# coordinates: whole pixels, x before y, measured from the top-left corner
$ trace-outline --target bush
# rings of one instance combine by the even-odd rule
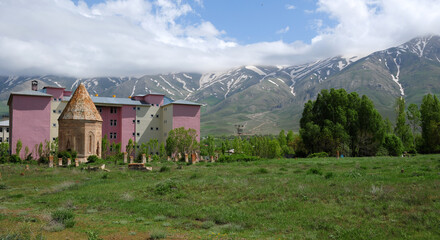
[[[394,134],[389,134],[385,136],[385,137],[383,145],[387,150],[390,156],[398,156],[402,155],[403,151],[404,151],[404,147],[402,142],[401,139]]]
[[[223,155],[219,157],[218,162],[234,162],[245,161],[243,162],[255,161],[260,160],[260,158],[256,156],[251,156],[244,154],[233,154],[231,155]]]
[[[328,153],[324,152],[318,152],[320,153],[315,153],[308,155],[308,158],[325,158],[329,156]]]
[[[58,223],[63,224],[66,228],[70,228],[74,226],[75,225],[74,216],[73,212],[69,210],[65,210],[61,209],[62,210],[57,210],[51,214],[52,220]]]
[[[14,154],[9,157],[9,161],[12,163],[21,163],[22,161],[20,157],[18,155]]]
[[[171,192],[176,189],[177,189],[177,183],[170,179],[167,180],[162,182],[157,183],[155,187],[154,192],[159,195],[164,195]]]
[[[101,160],[98,156],[94,155],[92,155],[87,158],[88,163],[97,163],[102,162],[102,158]]]
[[[63,165],[66,165],[67,164],[67,160],[68,158],[72,159],[72,157],[70,153],[71,152],[65,151],[61,151],[63,152],[59,152],[57,156],[59,157],[57,158],[62,158]]]

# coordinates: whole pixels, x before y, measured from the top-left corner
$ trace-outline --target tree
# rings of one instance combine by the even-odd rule
[[[438,99],[435,95],[428,94],[424,96],[420,109],[421,117],[422,139],[423,139],[422,152],[429,153],[434,153],[440,151],[440,103]]]
[[[199,145],[197,141],[197,134],[196,130],[190,128],[186,130],[183,126],[172,130],[169,132],[168,137],[166,141],[166,150],[169,155],[174,155],[178,153],[182,153],[182,157],[185,153],[189,154],[199,150]]]
[[[135,146],[133,140],[131,139],[129,139],[128,144],[126,146],[126,151],[128,155],[128,156],[132,156]]]
[[[105,136],[102,139],[102,145],[101,143],[102,149],[102,158],[105,159],[106,159],[107,154],[109,149],[109,145],[110,145],[109,141],[107,137],[107,135],[103,135]]]
[[[397,116],[396,121],[396,125],[394,129],[394,133],[400,138],[406,151],[409,151],[413,149],[414,140],[410,127],[406,122],[405,103],[405,101],[403,97],[401,97],[396,100],[396,112]]]
[[[412,131],[412,133],[414,137],[414,147],[415,145],[415,140],[416,132],[417,134],[420,130],[421,114],[417,105],[415,104],[410,104],[408,107],[407,114],[407,118]]]
[[[330,91],[323,89],[318,95],[315,101],[309,101],[305,104],[302,116],[300,120],[300,136],[307,152],[315,153],[318,152],[326,152],[330,154],[334,154],[338,151],[344,155],[363,156],[367,156],[374,155],[383,141],[384,133],[384,124],[382,118],[375,108],[371,100],[364,96],[360,97],[357,93],[353,92],[349,94],[343,89],[336,90],[332,88]]]
[[[22,142],[19,138],[16,144],[16,155],[20,156],[20,154],[22,147]]]
[[[208,156],[214,156],[215,150],[215,146],[214,139],[210,134],[207,138],[206,143],[207,141],[207,152]]]
[[[160,158],[166,158],[166,152],[165,145],[163,142],[161,144],[160,142],[159,153]]]

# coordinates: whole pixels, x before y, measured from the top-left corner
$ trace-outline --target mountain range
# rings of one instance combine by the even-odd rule
[[[84,83],[90,93],[105,96],[127,97],[148,92],[160,92],[175,100],[182,99],[202,103],[201,131],[203,136],[210,135],[229,135],[235,132],[234,124],[244,125],[244,134],[276,134],[282,129],[297,131],[304,103],[311,99],[313,100],[322,89],[343,88],[350,92],[355,91],[372,99],[376,107],[383,116],[394,120],[394,104],[396,98],[403,96],[408,103],[420,103],[424,95],[428,93],[436,94],[440,92],[440,36],[426,36],[413,39],[401,45],[373,53],[364,57],[335,57],[295,66],[243,66],[222,72],[196,73],[177,73],[150,75],[139,77],[112,77],[78,78],[48,75],[44,76],[0,76],[0,112],[7,112],[6,102],[11,92],[30,89],[30,81],[35,80],[39,81],[39,86],[49,85],[66,87],[66,89],[75,89],[80,82]]]

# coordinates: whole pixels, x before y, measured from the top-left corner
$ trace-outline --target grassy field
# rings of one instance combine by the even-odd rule
[[[25,171],[23,165],[0,165],[1,178],[0,185],[0,239],[223,239],[440,239],[440,155],[421,155],[409,158],[374,157],[370,158],[282,159],[232,163],[202,163],[180,167],[174,163],[153,163],[153,172],[128,171],[125,166],[106,165],[112,172],[90,172],[72,168],[48,168],[31,164],[29,171]],[[75,225],[66,229],[51,218],[58,209],[73,212]]]

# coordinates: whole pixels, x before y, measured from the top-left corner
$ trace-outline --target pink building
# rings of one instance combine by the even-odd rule
[[[129,98],[103,97],[94,96],[92,100],[100,113],[103,120],[102,127],[102,136],[106,136],[112,143],[121,143],[123,151],[130,138],[138,144],[146,143],[151,139],[156,139],[160,142],[165,142],[169,131],[176,128],[182,127],[195,129],[200,140],[200,104],[182,100],[174,101],[162,94],[156,93],[150,93],[145,95],[140,95]],[[72,92],[58,87],[44,87],[43,89],[35,91],[14,92],[10,95],[8,103],[10,111],[9,135],[11,152],[15,154],[16,143],[20,139],[23,144],[21,154],[23,158],[26,145],[33,153],[34,157],[38,157],[36,146],[47,141],[54,141],[58,136],[58,118],[69,100]]]

